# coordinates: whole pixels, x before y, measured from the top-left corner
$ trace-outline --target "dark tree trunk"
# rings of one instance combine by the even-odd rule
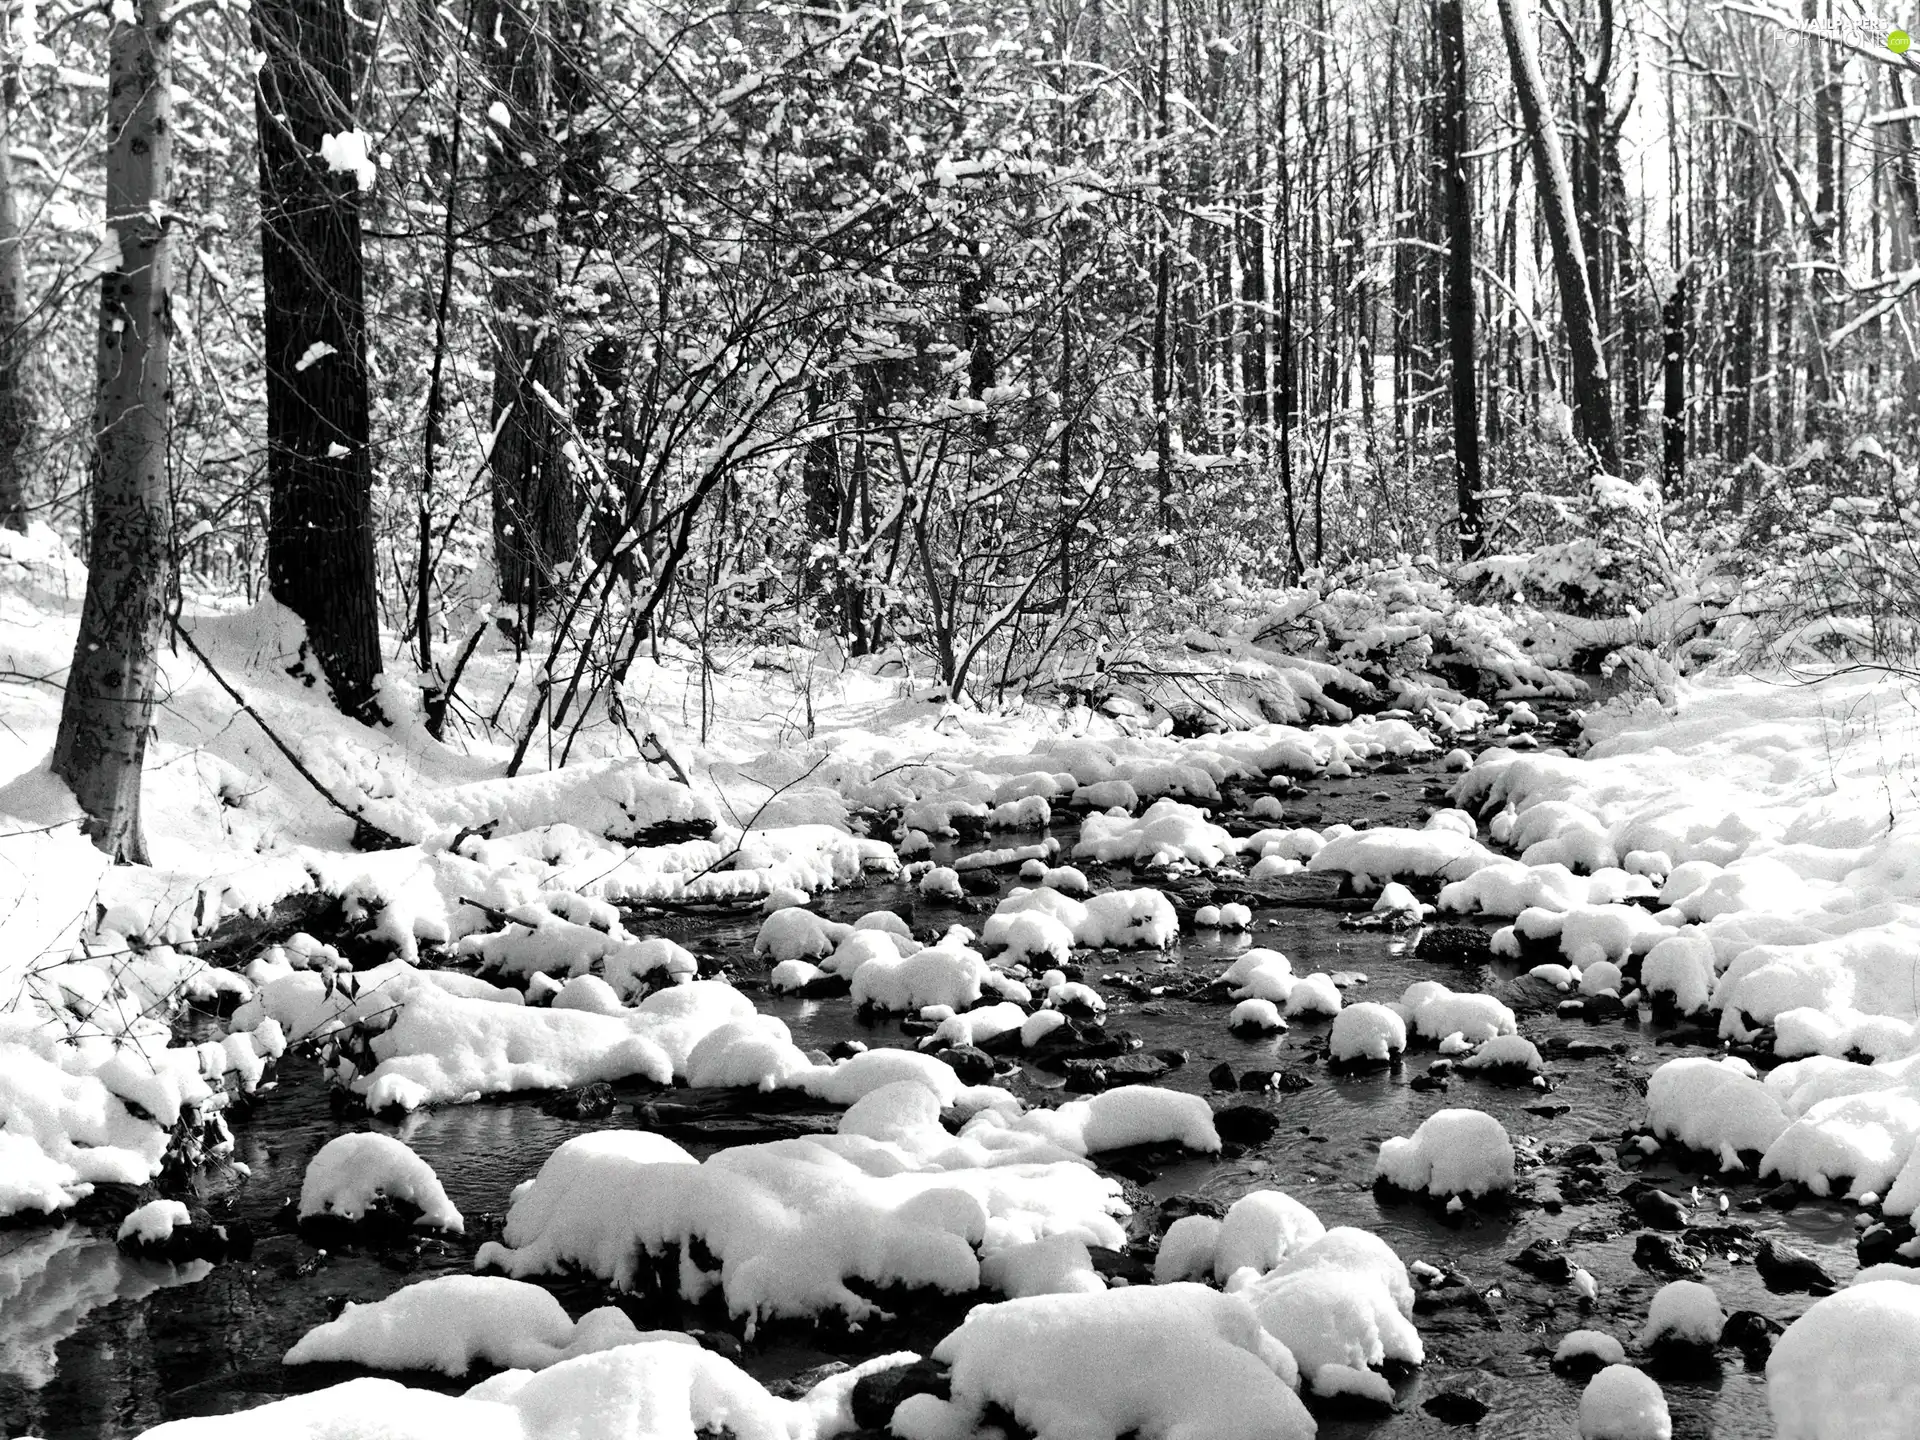
[[[565,402],[567,359],[556,299],[556,254],[550,218],[560,210],[559,166],[551,137],[554,67],[549,0],[482,0],[480,36],[489,75],[511,124],[492,128],[488,181],[494,343],[493,422],[497,433],[491,455],[495,555],[502,598],[519,606],[528,623],[552,600],[556,574],[576,556],[579,508],[554,407]]]
[[[170,403],[168,298],[170,265],[164,221],[171,145],[170,34],[162,0],[140,0],[135,20],[116,19],[110,29],[106,200],[108,232],[119,248],[118,266],[103,277],[98,349],[98,388],[94,420],[93,501],[88,584],[50,767],[69,786],[88,817],[87,832],[116,862],[147,863],[140,809],[142,767],[154,704],[154,683],[165,612],[171,537],[167,441]]]
[[[1481,464],[1476,387],[1478,362],[1472,254],[1473,208],[1465,168],[1468,147],[1467,92],[1468,71],[1461,0],[1436,0],[1442,90],[1438,174],[1440,205],[1447,227],[1446,305],[1453,429],[1454,470],[1460,550],[1464,559],[1476,559],[1482,550],[1484,529],[1481,498]]]
[[[269,492],[268,573],[270,592],[305,621],[311,647],[342,711],[367,721],[379,719],[375,688],[380,662],[371,507],[372,478],[359,191],[372,178],[333,170],[320,154],[322,138],[355,130],[345,8],[331,0],[254,0],[253,41],[263,55],[256,96],[260,154]]]
[[[1689,275],[1684,269],[1676,278],[1662,309],[1663,332],[1662,476],[1665,492],[1670,495],[1677,494],[1683,484],[1687,446],[1686,373],[1688,342],[1687,326],[1690,283]]]

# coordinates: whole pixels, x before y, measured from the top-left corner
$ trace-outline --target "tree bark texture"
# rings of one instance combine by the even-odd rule
[[[17,98],[18,79],[10,73],[0,84],[0,526],[24,532],[29,513],[24,470],[24,450],[31,431],[33,417],[21,382],[25,347],[25,266],[18,206],[11,166],[12,116]]]
[[[168,462],[170,264],[164,214],[172,139],[170,37],[162,0],[139,0],[134,20],[115,19],[110,30],[106,204],[108,233],[118,250],[116,267],[103,276],[99,332],[89,576],[51,764],[87,814],[87,834],[119,863],[147,863],[140,808],[142,766],[153,710],[157,658],[164,620],[171,538]]]
[[[1476,386],[1478,365],[1472,252],[1474,211],[1465,168],[1468,147],[1467,70],[1462,0],[1437,0],[1435,9],[1439,42],[1442,85],[1439,170],[1440,205],[1447,227],[1446,304],[1459,543],[1463,559],[1476,559],[1482,550],[1484,529],[1481,500],[1481,464]]]
[[[554,117],[554,57],[548,0],[483,0],[479,38],[490,80],[510,123],[489,122],[488,208],[494,342],[493,419],[497,432],[491,462],[496,565],[503,599],[518,606],[529,622],[551,602],[558,571],[576,558],[579,509],[554,408],[566,397],[567,357],[556,304],[556,230],[561,209],[560,166],[551,133]]]
[[[1600,471],[1618,476],[1621,466],[1612,413],[1608,375],[1584,250],[1577,225],[1571,181],[1556,129],[1546,109],[1546,90],[1539,63],[1537,37],[1528,0],[1497,0],[1517,100],[1535,170],[1541,215],[1548,233],[1571,359],[1573,402],[1583,436]]]
[[[269,492],[268,575],[270,593],[305,621],[311,646],[341,711],[368,721],[379,718],[374,685],[381,670],[371,507],[372,472],[358,176],[333,171],[320,154],[324,137],[354,130],[346,10],[337,0],[253,0],[254,44],[264,55],[255,92],[260,154]]]

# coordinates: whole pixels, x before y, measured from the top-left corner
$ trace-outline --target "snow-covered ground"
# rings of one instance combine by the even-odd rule
[[[475,1236],[478,1275],[426,1278],[312,1328],[285,1357],[376,1370],[501,1371],[458,1395],[363,1377],[236,1416],[176,1421],[157,1435],[534,1435],[822,1437],[855,1433],[856,1370],[779,1393],[732,1359],[603,1307],[572,1316],[543,1281],[662,1295],[724,1317],[748,1344],[769,1324],[890,1324],[905,1295],[980,1299],[929,1352],[945,1383],[902,1396],[881,1422],[903,1440],[988,1434],[1002,1411],[1040,1437],[1308,1437],[1320,1414],[1392,1414],[1435,1349],[1421,1331],[1454,1271],[1397,1249],[1391,1207],[1411,1204],[1485,1239],[1563,1205],[1538,1140],[1512,1123],[1569,1048],[1542,1053],[1534,1017],[1690,1021],[1690,1055],[1647,1058],[1630,1156],[1700,1151],[1713,1183],[1848,1199],[1894,1261],[1920,1258],[1905,1220],[1920,1204],[1920,714],[1895,680],[1862,671],[1795,685],[1731,676],[1681,683],[1676,708],[1598,709],[1579,759],[1534,744],[1532,710],[1517,706],[1426,815],[1407,824],[1287,823],[1292,784],[1439,756],[1497,718],[1488,708],[1401,686],[1402,712],[1353,718],[1317,670],[1291,688],[1297,721],[1173,739],[1165,716],[1032,704],[990,714],[956,707],[901,678],[743,652],[707,686],[671,656],[628,677],[627,716],[673,750],[686,784],[608,722],[509,780],[502,743],[459,725],[436,743],[394,684],[384,732],[342,721],[298,675],[298,627],[270,607],[185,618],[210,660],[331,794],[322,797],[191,654],[170,653],[144,802],[154,867],[104,870],[43,765],[58,711],[52,686],[0,685],[0,855],[12,905],[0,914],[0,1212],[33,1238],[122,1195],[85,1291],[28,1316],[38,1238],[0,1257],[0,1344],[11,1373],[51,1374],[54,1347],[88,1309],[205,1271],[131,1283],[105,1263],[111,1242],[156,1245],[195,1223],[186,1176],[227,1148],[233,1106],[272,1107],[276,1067],[323,1065],[350,1105],[389,1115],[600,1083],[741,1092],[835,1112],[824,1128],[700,1153],[618,1117],[557,1144],[513,1184],[457,1206],[426,1158],[355,1116],[307,1168],[297,1219]],[[1418,1052],[1434,1089],[1458,1073],[1521,1091],[1496,1117],[1490,1087],[1440,1096],[1325,1175],[1331,1201],[1260,1182],[1261,1150],[1227,1100],[1119,1076],[1069,1098],[1035,1088],[1017,1062],[1099,1021],[1118,997],[1092,963],[1150,966],[1184,945],[1221,961],[1203,979],[1240,1044],[1277,1046],[1316,1033],[1356,1085]],[[1906,1287],[1877,1276],[1855,1289],[1766,1311],[1784,1331],[1765,1378],[1783,1437],[1903,1434],[1920,1386],[1901,1366],[1856,1378],[1838,1363],[1863,1334],[1913,1329]],[[1673,1433],[1654,1358],[1679,1346],[1714,1352],[1736,1325],[1709,1286],[1680,1277],[1615,1335],[1556,1317],[1557,1364],[1600,1373],[1569,1404],[1594,1440]],[[1436,920],[1490,916],[1490,957],[1534,988],[1493,987],[1471,969],[1384,988],[1326,955],[1281,948],[1258,886],[1329,879],[1369,897],[1350,918],[1385,935],[1424,935]],[[65,664],[79,583],[54,551],[9,539],[0,594],[0,670],[49,675]],[[1156,1219],[1102,1158],[1141,1147],[1230,1181],[1230,1205]],[[752,918],[765,982],[720,973],[661,923],[689,905]],[[230,967],[194,953],[224,925],[306,895],[338,904],[327,936],[277,934]],[[884,1042],[825,1055],[755,1000],[789,991],[871,1017]],[[1650,1199],[1612,1175],[1613,1193],[1656,1234],[1714,1202]],[[504,651],[478,661],[471,693],[525,703]],[[1377,1180],[1379,1224],[1361,1229],[1320,1215]],[[947,909],[941,927],[916,931],[888,908],[893,895]],[[1250,899],[1192,905],[1187,882],[1232,882]],[[406,843],[360,853],[346,810]],[[861,883],[864,914],[832,919],[822,902]],[[1596,1304],[1594,1275],[1570,1264],[1568,1306]],[[1516,651],[1504,683],[1553,689]],[[967,899],[976,873],[996,877],[988,904]]]

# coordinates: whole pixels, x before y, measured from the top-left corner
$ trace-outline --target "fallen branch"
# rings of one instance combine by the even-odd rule
[[[362,811],[349,807],[331,792],[234,686],[215,667],[210,659],[176,617],[171,620],[171,628],[222,689],[257,725],[303,779],[335,809],[355,822],[354,847],[362,850],[403,848],[409,843],[368,820]]]

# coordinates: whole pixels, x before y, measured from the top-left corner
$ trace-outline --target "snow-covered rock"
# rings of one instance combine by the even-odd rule
[[[415,1208],[419,1213],[413,1222],[416,1226],[462,1233],[465,1224],[430,1165],[405,1144],[391,1136],[369,1131],[338,1136],[323,1145],[306,1167],[297,1211],[302,1222],[325,1216],[352,1223],[363,1219],[384,1200]]]
[[[1492,1116],[1478,1110],[1446,1109],[1429,1116],[1410,1137],[1395,1137],[1382,1142],[1376,1164],[1376,1177],[1399,1189],[1444,1198],[1463,1196],[1478,1198],[1513,1188],[1515,1152],[1503,1126]]]

